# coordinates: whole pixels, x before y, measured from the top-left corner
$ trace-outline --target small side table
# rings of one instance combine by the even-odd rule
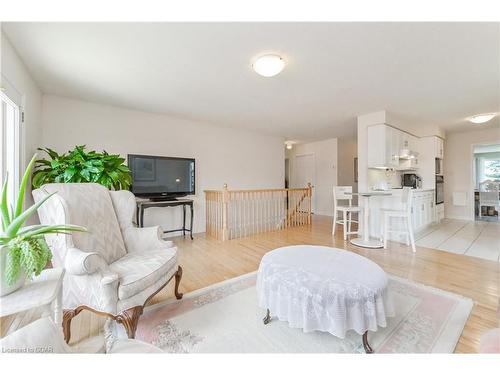
[[[21,288],[14,292],[0,298],[0,317],[2,317],[41,307],[48,307],[47,312],[52,312],[54,323],[61,326],[62,322],[62,285],[64,273],[64,269],[61,268],[45,269],[40,275],[29,281]]]
[[[183,206],[183,227],[180,229],[176,229],[164,231],[164,233],[168,233],[182,231],[184,236],[189,231],[191,240],[193,240],[193,219],[194,217],[193,200],[188,199],[184,199],[165,201],[161,201],[139,200],[138,198],[137,203],[136,220],[138,227],[143,227],[144,223],[144,213],[145,209],[153,207],[170,207]],[[186,206],[190,206],[190,229],[186,229]]]

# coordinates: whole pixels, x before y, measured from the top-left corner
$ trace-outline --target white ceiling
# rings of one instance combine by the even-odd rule
[[[354,134],[357,115],[385,109],[418,123],[439,125],[448,130],[461,130],[473,127],[464,120],[472,114],[500,111],[500,44],[498,23],[3,23],[2,27],[44,92],[141,110],[169,114],[225,126],[240,127],[301,140]],[[251,58],[266,52],[279,53],[286,59],[287,65],[282,74],[272,78],[259,77],[251,69]],[[500,121],[497,117],[485,126],[498,126]]]

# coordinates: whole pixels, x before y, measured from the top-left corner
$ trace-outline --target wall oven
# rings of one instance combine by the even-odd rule
[[[442,176],[435,176],[436,180],[435,185],[435,202],[436,204],[440,204],[444,203],[444,177]]]
[[[435,174],[438,175],[443,175],[443,160],[439,158],[435,158]]]

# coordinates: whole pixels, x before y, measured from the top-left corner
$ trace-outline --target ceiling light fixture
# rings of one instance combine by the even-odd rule
[[[267,77],[272,77],[277,75],[283,70],[285,66],[285,62],[283,58],[277,55],[270,54],[268,55],[263,55],[256,59],[252,66],[255,72],[262,76]]]
[[[296,142],[290,141],[285,141],[286,149],[291,150],[293,146],[293,144]]]
[[[475,124],[480,124],[485,123],[489,121],[497,115],[494,113],[490,113],[488,114],[481,114],[473,116],[470,119],[469,117],[469,121]]]

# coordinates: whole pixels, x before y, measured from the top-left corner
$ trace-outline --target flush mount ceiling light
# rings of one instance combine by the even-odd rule
[[[497,115],[494,113],[490,113],[488,114],[481,114],[473,116],[470,119],[469,117],[469,121],[475,124],[480,124],[485,123],[489,121]]]
[[[283,70],[285,66],[285,62],[283,58],[277,55],[270,54],[268,55],[263,55],[256,59],[252,66],[255,72],[262,76],[267,77],[272,77],[277,75]]]

